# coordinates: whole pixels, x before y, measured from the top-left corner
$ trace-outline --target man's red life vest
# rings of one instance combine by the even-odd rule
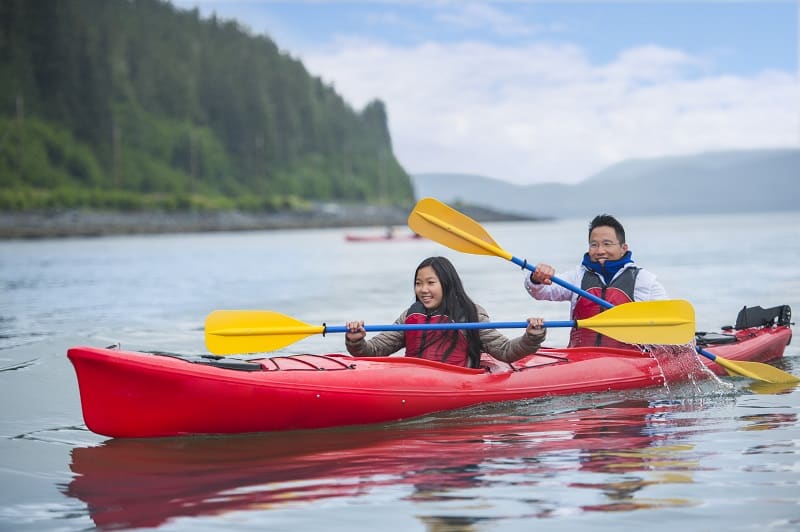
[[[639,268],[631,267],[626,269],[614,279],[609,285],[605,285],[597,274],[589,271],[585,271],[581,285],[582,289],[616,306],[622,304],[634,301],[634,287]],[[571,329],[569,347],[592,346],[617,347],[630,348],[631,345],[610,338],[587,328],[579,328],[575,327]],[[590,318],[605,310],[600,305],[580,295],[573,310],[572,320],[581,320]]]

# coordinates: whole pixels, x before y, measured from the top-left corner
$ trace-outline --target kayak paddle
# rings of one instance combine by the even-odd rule
[[[408,218],[408,225],[415,233],[455,250],[472,254],[494,255],[506,259],[534,273],[535,267],[523,259],[519,259],[500,247],[483,227],[474,220],[434,198],[423,198],[417,204]],[[797,377],[767,364],[755,362],[735,362],[725,359],[697,346],[697,352],[720,365],[731,375],[737,375],[772,383],[785,383],[800,382]],[[610,303],[593,295],[586,291],[554,276],[551,281],[608,309],[617,308]],[[656,344],[661,342],[649,340],[639,342],[625,342]],[[625,306],[633,304],[628,302]]]
[[[222,355],[270,351],[284,347],[314,334],[347,333],[347,326],[311,325],[274,311],[252,310],[217,310],[208,315],[205,325],[206,345],[212,353]],[[642,343],[654,341],[665,344],[684,344],[694,337],[695,326],[693,309],[687,301],[675,300],[630,303],[618,306],[611,310],[585,320],[545,321],[543,327],[579,327],[588,328],[626,343]],[[486,322],[364,325],[367,332],[384,331],[525,328],[529,325],[527,321],[517,322]]]

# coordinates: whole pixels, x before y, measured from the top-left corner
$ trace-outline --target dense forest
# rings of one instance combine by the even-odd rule
[[[198,12],[181,10],[162,0],[0,0],[0,210],[83,208],[122,210],[177,210],[234,209],[267,211],[300,205],[309,200],[402,204],[414,201],[410,178],[393,155],[384,104],[376,99],[359,112],[265,36],[254,35],[233,21],[201,18]]]

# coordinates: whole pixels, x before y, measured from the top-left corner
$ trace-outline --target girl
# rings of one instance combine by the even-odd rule
[[[544,320],[540,318],[529,318],[525,334],[512,341],[495,329],[396,331],[382,332],[367,342],[363,321],[347,322],[346,347],[351,356],[387,356],[405,347],[405,355],[474,368],[479,367],[481,353],[486,352],[501,361],[512,362],[537,351],[545,337],[547,331],[542,327]],[[469,298],[452,263],[444,257],[431,257],[422,261],[415,271],[415,290],[416,300],[394,323],[490,322],[487,312]]]

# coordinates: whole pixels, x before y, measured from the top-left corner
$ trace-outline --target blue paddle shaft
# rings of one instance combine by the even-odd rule
[[[521,328],[527,328],[529,322],[467,322],[463,323],[442,323],[398,324],[376,325],[365,325],[364,328],[367,332],[390,331],[431,330],[449,330],[482,329]],[[576,326],[576,320],[568,320],[566,321],[545,321],[543,327],[572,327]],[[325,326],[325,333],[344,333],[348,332],[347,326]]]
[[[613,308],[612,304],[588,292],[557,277],[554,276],[550,279],[555,283],[573,292],[591,300],[605,308]],[[533,272],[536,272],[535,267],[523,259],[512,256],[511,261],[516,264]]]
[[[710,352],[698,346],[696,346],[696,348],[697,352],[709,359],[713,361],[716,360],[717,356]]]

